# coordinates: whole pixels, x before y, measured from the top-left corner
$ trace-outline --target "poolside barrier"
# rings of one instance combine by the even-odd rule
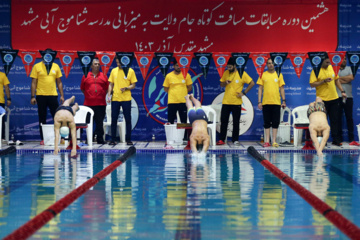
[[[98,173],[90,179],[55,203],[16,230],[3,239],[6,240],[15,240],[26,239],[33,234],[48,222],[54,217],[67,207],[78,198],[105,177],[118,167],[123,163],[136,152],[136,148],[132,145],[126,152],[115,161],[107,167]]]
[[[266,168],[277,177],[291,188],[297,193],[315,209],[337,227],[341,231],[351,239],[360,239],[360,229],[354,224],[324,202],[305,188],[300,184],[287,175],[266,159],[251,145],[247,150],[249,154],[253,157]]]

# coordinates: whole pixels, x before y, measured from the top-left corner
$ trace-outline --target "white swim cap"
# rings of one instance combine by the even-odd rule
[[[64,126],[60,128],[60,133],[61,137],[65,138],[66,137],[69,135],[69,128],[65,126]]]

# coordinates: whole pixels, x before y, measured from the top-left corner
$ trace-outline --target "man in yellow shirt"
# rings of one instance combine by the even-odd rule
[[[241,113],[242,97],[246,95],[255,84],[250,76],[244,71],[242,78],[236,68],[236,64],[234,59],[230,58],[227,64],[227,69],[220,80],[220,86],[225,88],[225,92],[224,97],[222,103],[221,116],[220,139],[217,143],[217,145],[221,145],[225,144],[225,140],[229,121],[230,113],[232,113],[233,119],[233,123],[232,142],[236,145],[240,145],[239,141],[240,121]],[[243,87],[245,83],[249,86],[243,91]]]
[[[318,77],[316,77],[314,70],[311,72],[310,79],[310,86],[316,88],[316,96],[321,98],[325,105],[327,111],[327,115],[330,121],[331,135],[333,140],[332,144],[338,146],[342,146],[341,139],[341,133],[339,124],[341,115],[340,113],[341,107],[340,108],[341,99],[339,99],[337,94],[336,87],[340,90],[343,98],[346,98],[346,94],[341,85],[331,65],[330,59],[327,56],[324,60],[320,69]]]
[[[163,85],[164,89],[168,94],[168,121],[171,125],[175,122],[177,112],[179,112],[181,123],[186,123],[187,119],[187,110],[185,97],[188,93],[188,92],[192,91],[192,79],[188,73],[185,79],[184,78],[180,68],[178,64],[175,59],[174,64],[174,71],[166,75]]]
[[[44,146],[43,134],[40,123],[46,124],[47,107],[48,107],[53,118],[57,109],[59,105],[58,98],[58,93],[56,87],[56,85],[58,89],[60,94],[60,103],[64,102],[63,86],[61,80],[62,74],[58,64],[54,63],[53,62],[49,74],[47,72],[46,67],[43,61],[42,61],[34,65],[31,72],[30,77],[32,78],[31,91],[31,104],[33,105],[37,104],[38,107],[39,125],[41,141],[40,144]],[[44,51],[52,51],[51,49],[47,49]]]
[[[5,73],[1,72],[0,73],[0,106],[4,108],[5,110],[5,102],[4,89],[7,99],[7,106],[10,106],[11,104],[10,91],[9,85],[10,83]],[[2,139],[6,138],[5,137],[5,116],[3,117],[2,126]]]
[[[117,126],[118,118],[120,111],[120,107],[122,107],[125,121],[126,123],[126,131],[125,138],[128,145],[133,145],[131,138],[131,101],[132,97],[131,94],[131,90],[135,88],[137,80],[134,70],[130,67],[126,77],[124,71],[122,68],[120,62],[118,58],[116,58],[117,67],[112,70],[109,79],[108,97],[107,102],[110,103],[111,101],[111,140],[108,145],[117,145],[116,140],[115,142]]]
[[[267,61],[267,66],[268,70],[263,73],[262,77],[258,79],[257,84],[259,85],[258,94],[258,108],[263,111],[263,115],[265,132],[265,139],[264,147],[270,147],[270,127],[272,127],[273,139],[272,138],[273,147],[277,147],[280,146],[276,142],[276,138],[280,121],[280,113],[281,107],[285,108],[286,106],[285,94],[284,87],[285,84],[282,73],[279,77],[275,70],[273,62],[270,57]],[[281,93],[282,104],[280,100],[280,95]]]

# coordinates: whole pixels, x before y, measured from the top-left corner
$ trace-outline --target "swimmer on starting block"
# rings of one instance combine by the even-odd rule
[[[309,129],[310,135],[318,156],[322,156],[323,154],[322,152],[326,144],[329,137],[330,129],[330,127],[327,120],[327,116],[325,106],[323,102],[320,97],[317,97],[315,102],[310,103],[308,108],[307,115],[309,119],[310,124],[309,125]]]
[[[59,141],[59,135],[60,135],[65,138],[69,135],[69,128],[71,129],[72,143],[73,144],[71,152],[71,157],[77,156],[76,155],[76,147],[77,143],[76,134],[76,125],[74,119],[75,114],[76,112],[79,108],[78,104],[76,102],[72,107],[70,106],[73,102],[74,104],[75,96],[73,96],[69,99],[65,100],[63,104],[58,107],[55,114],[54,119],[55,145],[54,154],[57,155],[59,151],[58,145]]]
[[[201,106],[201,102],[194,98],[192,94],[190,94],[185,96],[187,109],[188,109],[188,116],[189,120],[192,125],[192,132],[190,136],[190,146],[193,153],[202,152],[206,153],[209,147],[210,141],[210,137],[207,131],[207,124],[208,120],[206,115]]]

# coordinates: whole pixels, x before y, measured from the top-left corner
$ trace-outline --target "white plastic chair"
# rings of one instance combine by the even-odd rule
[[[298,124],[309,124],[309,120],[307,116],[308,105],[304,105],[294,108],[292,111],[293,122],[294,140],[294,146],[298,146],[300,144],[302,139],[303,129],[299,129],[295,128],[295,125]]]
[[[123,118],[123,121],[117,123],[117,126],[119,130],[120,140],[120,142],[125,142],[126,125],[125,118]],[[104,138],[105,140],[106,128],[109,126],[111,126],[111,105],[107,105],[106,108],[106,121],[103,122],[104,134]]]
[[[276,142],[279,143],[287,142],[290,143],[290,137],[291,119],[291,111],[287,106],[285,109],[281,108],[280,117],[280,123],[278,128],[278,132],[276,138]],[[272,140],[272,128],[270,128],[270,137]],[[286,122],[284,118],[286,112],[286,114],[288,117]],[[265,129],[264,130],[264,138],[266,138]]]
[[[92,147],[93,143],[93,121],[94,111],[90,108],[86,106],[83,106],[81,105],[75,115],[74,118],[76,124],[82,124],[86,123],[86,118],[88,113],[90,113],[90,123],[87,124],[86,133],[88,146]],[[80,133],[79,128],[77,132],[79,138]]]
[[[210,106],[204,106],[203,104],[202,108],[204,111],[208,119],[208,122],[207,127],[209,131],[210,129],[210,144],[214,146],[216,145],[216,122],[217,118],[216,111]],[[212,123],[209,123],[210,122]]]

